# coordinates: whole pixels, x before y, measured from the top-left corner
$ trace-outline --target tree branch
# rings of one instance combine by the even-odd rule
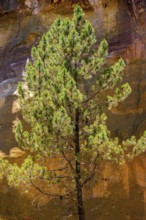
[[[46,195],[47,196],[60,198],[64,198],[67,196],[62,194],[49,193],[44,191],[37,186],[31,181],[33,180],[30,180],[31,185],[38,191],[42,194]]]
[[[81,104],[83,104],[89,101],[95,97],[100,91],[101,90],[99,90],[95,92],[92,96],[81,102]]]

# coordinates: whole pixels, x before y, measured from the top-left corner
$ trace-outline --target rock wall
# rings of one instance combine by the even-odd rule
[[[146,8],[145,1],[131,0],[90,0],[90,6],[92,6],[92,10],[86,10],[86,17],[91,20],[95,28],[98,41],[105,37],[109,43],[109,57],[111,61],[115,61],[120,57],[124,58],[127,65],[124,77],[124,81],[128,81],[132,87],[133,91],[127,100],[109,113],[109,117],[108,124],[113,134],[121,138],[126,138],[133,134],[140,137],[146,128],[146,61],[146,25],[145,21],[146,15]],[[67,0],[56,2],[51,1],[17,0],[7,1],[0,0],[0,91],[0,147],[2,156],[11,155],[10,149],[17,146],[12,132],[13,122],[17,116],[18,110],[15,94],[17,83],[22,77],[27,57],[30,57],[30,50],[33,45],[37,44],[41,36],[49,27],[58,14],[62,16],[70,16],[72,5],[76,2]],[[144,204],[143,206],[142,199],[146,202],[146,178],[145,174],[146,160],[145,154],[137,158],[132,163],[127,164],[123,167],[113,168],[106,164],[103,170],[103,174],[105,181],[98,183],[93,187],[91,196],[93,200],[98,197],[108,197],[110,194],[110,190],[114,192],[116,196],[111,198],[113,205],[107,211],[108,214],[104,216],[101,215],[99,219],[117,220],[116,214],[114,215],[114,210],[117,203],[116,198],[123,202],[124,208],[121,220],[130,219],[142,219]],[[11,192],[6,190],[2,190],[3,196],[7,197]],[[133,210],[137,209],[134,214],[126,209],[128,202],[129,204],[129,210]],[[11,219],[12,210],[8,210],[11,214],[6,219]],[[0,208],[1,213],[5,214],[6,210]],[[131,197],[134,198],[135,203],[131,203]],[[21,215],[25,210],[20,208]],[[23,216],[19,215],[15,219],[19,219]],[[12,214],[17,216],[17,210]],[[122,192],[119,186],[124,187]],[[83,5],[87,7],[87,1]],[[15,205],[19,204],[19,198]],[[107,201],[107,204],[111,203],[111,200]],[[94,219],[98,219],[95,213]],[[104,207],[101,209],[104,214]],[[94,205],[96,201],[92,201]],[[146,219],[146,214],[143,218]],[[34,218],[37,219],[36,215]]]

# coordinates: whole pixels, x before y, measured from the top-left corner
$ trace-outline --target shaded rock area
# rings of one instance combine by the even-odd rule
[[[114,62],[120,57],[124,58],[127,65],[124,75],[124,82],[128,81],[133,89],[132,93],[126,101],[108,113],[109,117],[108,124],[113,135],[117,135],[120,139],[127,138],[133,134],[140,138],[146,128],[146,31],[146,25],[145,21],[146,15],[146,8],[145,1],[129,0],[90,0],[90,6],[92,6],[92,10],[86,10],[86,16],[94,24],[98,42],[105,37],[109,43],[109,59]],[[72,5],[77,2],[68,0],[54,2],[50,0],[37,1],[31,0],[0,0],[0,143],[1,157],[16,158],[17,161],[24,157],[24,152],[19,151],[12,131],[15,119],[19,116],[19,106],[17,101],[16,90],[18,81],[22,80],[26,61],[30,56],[30,51],[32,46],[37,44],[42,34],[47,31],[50,25],[58,15],[63,16],[71,16]],[[104,220],[124,220],[129,219],[134,220],[138,220],[146,219],[146,156],[143,154],[131,163],[127,164],[123,167],[113,167],[107,164],[103,167],[102,175],[104,180],[92,186],[92,190],[87,188],[85,193],[88,199],[86,204],[87,212],[87,220],[95,219]],[[46,207],[42,206],[42,211],[38,211],[36,203],[34,208],[31,202],[33,195],[26,196],[2,184],[0,192],[0,218],[8,220],[16,219],[17,220],[23,219],[27,220],[48,219],[49,215],[51,220],[55,219],[55,213],[60,212],[59,205],[55,206],[55,212],[53,208],[53,203],[58,204],[54,201],[49,203]],[[78,219],[72,216],[68,219]],[[89,5],[85,1],[84,5]]]
[[[101,198],[93,198],[89,200],[85,203],[87,216],[86,214],[87,220],[92,220],[96,219],[103,220],[112,220],[114,219],[125,220],[129,219],[134,220],[142,220],[143,216],[142,202],[142,192],[136,187],[131,189],[130,195],[128,200],[123,191],[122,186],[114,185],[114,188],[110,189],[113,194],[113,197]],[[50,219],[51,220],[56,220],[55,216],[58,217],[60,216],[59,220],[64,219],[60,215],[64,209],[63,202],[55,201],[48,202],[48,205],[42,202],[38,205],[37,201],[34,199],[33,203],[29,197],[22,194],[12,189],[8,189],[6,186],[2,188],[3,192],[0,193],[1,198],[0,203],[0,210],[1,214],[0,216],[2,220],[46,220]],[[77,216],[72,216],[69,212],[65,219],[78,220]],[[3,203],[8,204],[2,210]],[[116,187],[117,191],[114,191]],[[9,195],[9,200],[7,199]],[[55,209],[53,208],[55,204]],[[115,216],[115,218],[112,217]],[[17,198],[16,196],[17,193]]]

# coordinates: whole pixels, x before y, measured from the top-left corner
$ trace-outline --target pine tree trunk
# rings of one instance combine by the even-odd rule
[[[80,151],[79,134],[79,111],[77,108],[76,112],[75,125],[75,140],[74,138],[75,146],[75,152],[76,168],[76,186],[77,200],[77,204],[79,220],[85,220],[85,214],[84,209],[83,198],[81,182],[80,179],[81,181],[81,174],[80,157]]]

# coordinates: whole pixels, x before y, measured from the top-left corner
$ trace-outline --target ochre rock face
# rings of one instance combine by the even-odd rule
[[[109,113],[108,125],[113,135],[117,136],[121,139],[130,137],[132,135],[141,136],[146,128],[146,21],[146,9],[145,0],[141,1],[135,0],[90,0],[89,2],[94,10],[86,10],[86,17],[91,20],[95,28],[98,42],[105,37],[109,43],[109,59],[112,63],[120,57],[124,58],[127,65],[124,75],[124,82],[129,82],[132,88],[132,93],[125,102],[120,104]],[[16,96],[12,96],[16,89],[17,83],[22,77],[26,61],[30,56],[31,46],[37,44],[42,34],[47,30],[58,14],[70,16],[71,8],[75,1],[56,1],[53,5],[51,0],[38,1],[24,0],[5,0],[7,1],[0,0],[0,148],[2,152],[9,153],[12,147],[17,147],[12,130],[13,124],[18,112],[18,108],[16,100]],[[110,195],[109,189],[113,183],[118,182],[123,186],[127,195],[131,192],[130,183],[135,180],[142,190],[146,187],[146,160],[145,153],[131,163],[115,169],[108,164],[103,167],[103,178],[105,181],[98,183],[92,188],[92,198],[101,197]],[[142,196],[146,204],[146,190]],[[87,8],[88,4],[84,1],[80,2]],[[128,217],[123,217],[123,220],[128,219]],[[110,218],[113,220],[117,220],[117,218]],[[21,156],[19,151],[18,156]],[[17,154],[15,150],[15,155]]]

